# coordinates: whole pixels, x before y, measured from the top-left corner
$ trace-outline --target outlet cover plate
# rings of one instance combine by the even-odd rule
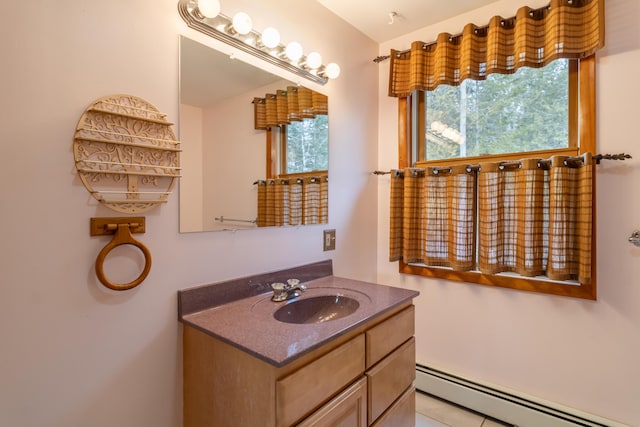
[[[334,229],[330,229],[332,230],[324,230],[323,233],[323,250],[326,251],[335,250],[336,234],[336,230]]]

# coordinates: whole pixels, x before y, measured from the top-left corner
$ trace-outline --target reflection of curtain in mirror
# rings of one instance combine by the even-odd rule
[[[328,223],[328,176],[322,178],[320,184],[320,224],[324,224]]]
[[[299,179],[292,180],[292,184],[290,188],[290,225],[299,225],[303,224],[303,206],[302,202],[303,198],[303,193],[302,195],[303,188],[302,184],[303,182],[302,178],[297,178]]]
[[[307,88],[301,86],[299,87],[287,87],[287,90],[277,90],[275,94],[266,94],[264,98],[254,97],[253,101],[254,107],[254,128],[260,130],[265,130],[269,128],[290,124],[293,121],[300,121],[304,118],[314,118],[318,115],[328,115],[328,97],[324,95]]]
[[[317,176],[301,178],[258,180],[258,216],[257,221],[258,227],[328,223],[328,174],[322,174]]]
[[[289,180],[278,179],[275,184],[274,199],[275,221],[275,225],[281,225],[288,224],[289,220]]]
[[[318,178],[307,178],[303,180],[303,202],[304,224],[315,224],[319,223],[320,213],[319,209],[320,203],[320,183]]]
[[[274,180],[262,180],[257,182],[258,188],[258,204],[257,227],[275,226],[275,184]]]

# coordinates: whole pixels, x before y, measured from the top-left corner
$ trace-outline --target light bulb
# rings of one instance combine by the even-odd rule
[[[291,42],[286,46],[285,53],[286,55],[290,60],[295,61],[299,60],[302,57],[303,53],[303,49],[301,45],[297,42]]]
[[[264,46],[270,48],[274,48],[278,46],[280,42],[280,35],[277,29],[271,27],[267,27],[262,33],[261,39]]]
[[[333,79],[337,78],[340,74],[340,68],[338,64],[334,63],[330,63],[326,66],[325,70],[325,73],[328,78]]]
[[[233,17],[232,24],[233,28],[238,34],[245,35],[251,31],[252,27],[252,20],[249,15],[243,12],[237,12]]]
[[[217,16],[220,12],[221,8],[219,0],[198,0],[197,5],[198,3],[198,8],[202,15],[207,18],[213,18]]]
[[[311,69],[318,69],[322,64],[322,59],[321,55],[317,52],[312,52],[307,55],[306,60],[306,65]]]

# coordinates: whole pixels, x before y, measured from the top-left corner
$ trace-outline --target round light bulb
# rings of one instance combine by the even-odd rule
[[[286,46],[285,53],[286,55],[290,60],[295,61],[299,60],[302,57],[303,53],[303,49],[301,45],[297,42],[291,42]]]
[[[270,48],[274,48],[278,46],[280,42],[280,35],[277,29],[271,27],[267,27],[262,33],[261,39],[264,46]]]
[[[209,18],[213,18],[217,16],[220,12],[221,8],[219,0],[198,0],[197,5],[198,3],[198,8],[204,17]]]
[[[245,35],[251,31],[252,27],[252,20],[249,15],[243,12],[238,12],[233,16],[232,23],[233,28],[238,34]]]
[[[340,74],[340,68],[338,64],[334,63],[330,63],[326,66],[325,70],[325,73],[328,78],[333,79],[337,78]]]
[[[321,55],[317,52],[312,52],[307,55],[306,61],[306,65],[311,69],[318,69],[322,64],[322,59]]]

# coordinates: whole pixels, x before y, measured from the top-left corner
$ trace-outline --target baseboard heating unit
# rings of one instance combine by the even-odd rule
[[[519,427],[629,427],[629,426],[549,402],[508,391],[467,379],[419,364],[416,367],[416,389],[513,425]]]

